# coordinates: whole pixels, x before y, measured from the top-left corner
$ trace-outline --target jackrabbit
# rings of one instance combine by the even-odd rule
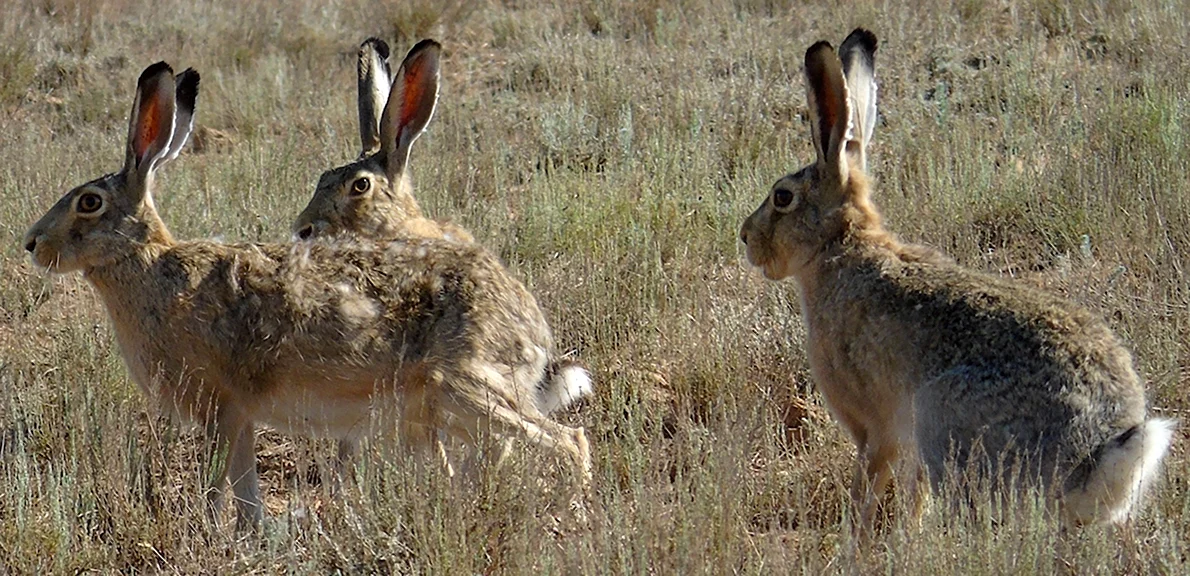
[[[407,168],[411,146],[431,120],[438,99],[441,45],[430,39],[420,41],[407,54],[390,89],[389,46],[382,40],[372,37],[360,44],[358,55],[358,103],[362,152],[355,162],[325,172],[321,176],[314,196],[295,221],[293,228],[299,239],[333,237],[344,234],[378,240],[405,238],[440,238],[463,243],[474,243],[472,235],[457,225],[424,218],[413,195]],[[554,377],[544,382],[539,391],[539,407],[546,415],[563,408],[592,392],[590,375],[578,363],[559,359],[547,368]],[[350,453],[350,447],[343,447],[341,453]]]
[[[439,90],[441,45],[431,39],[422,40],[410,50],[391,85],[388,64],[389,46],[380,39],[370,38],[361,44],[358,55],[358,88],[361,152],[356,161],[321,174],[314,196],[292,226],[295,233],[302,240],[348,232],[372,238],[391,238],[401,236],[444,238],[469,243],[473,241],[472,234],[459,226],[426,218],[413,195],[408,166],[411,146],[426,129],[435,111]]]
[[[876,121],[874,63],[877,40],[871,32],[858,28],[842,43],[838,56],[828,42],[811,45],[804,58],[816,162],[778,180],[760,207],[743,222],[740,233],[749,261],[773,281],[792,276],[800,288],[812,373],[831,413],[848,431],[859,449],[851,493],[863,527],[871,522],[877,495],[884,493],[897,457],[919,457],[935,488],[943,481],[948,464],[979,473],[999,491],[1016,479],[1043,489],[1056,482],[1050,495],[1068,519],[1077,523],[1124,521],[1134,509],[1171,442],[1174,422],[1146,416],[1144,389],[1128,352],[1101,318],[1053,295],[993,276],[966,270],[927,248],[904,244],[883,228],[865,172],[865,151]]]
[[[584,486],[590,479],[590,453],[583,429],[566,427],[549,420],[538,407],[538,387],[550,377],[552,336],[533,298],[491,255],[468,244],[432,239],[377,242],[362,239],[292,244],[224,244],[211,241],[175,241],[156,212],[151,195],[156,171],[177,155],[190,134],[200,77],[190,69],[177,76],[163,61],[145,69],[137,84],[123,169],[69,190],[27,233],[23,242],[36,264],[59,273],[81,271],[99,295],[110,316],[122,356],[136,384],[160,400],[164,409],[202,425],[211,440],[209,511],[218,512],[223,486],[230,474],[240,528],[258,525],[262,514],[254,451],[254,423],[263,423],[287,432],[352,439],[368,433],[372,419],[396,416],[402,433],[435,444],[438,429],[472,443],[481,431],[526,440],[553,451],[573,465],[577,481]]]
[[[474,242],[473,236],[465,229],[453,223],[425,218],[414,196],[408,166],[411,145],[425,130],[434,115],[439,93],[441,45],[431,39],[422,40],[408,52],[393,81],[389,67],[390,47],[382,39],[371,37],[360,44],[357,56],[357,96],[361,151],[355,162],[326,172],[320,177],[315,195],[293,224],[294,233],[303,240],[346,234],[381,240],[405,238],[438,238],[467,243]],[[538,407],[547,415],[570,405],[593,392],[589,373],[576,362],[558,359],[546,368],[552,376],[538,388]],[[339,447],[339,467],[352,454],[355,446],[344,440]],[[386,132],[382,128],[391,122],[397,125]],[[397,167],[391,173],[382,169],[388,166]]]

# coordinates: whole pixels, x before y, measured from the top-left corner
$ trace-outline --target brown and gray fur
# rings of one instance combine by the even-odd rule
[[[255,465],[254,426],[261,423],[289,432],[351,440],[369,432],[379,418],[381,432],[393,416],[402,434],[442,447],[436,430],[474,442],[481,431],[526,440],[556,452],[574,466],[577,481],[585,485],[590,476],[589,448],[582,428],[563,427],[547,418],[538,407],[537,388],[547,374],[553,340],[533,297],[491,255],[471,245],[430,238],[385,242],[361,239],[299,244],[224,244],[211,241],[175,241],[156,212],[151,195],[156,170],[178,153],[190,134],[199,78],[191,69],[175,77],[166,63],[157,63],[141,73],[131,119],[124,169],[69,190],[28,232],[23,240],[35,263],[58,273],[81,271],[103,301],[113,325],[120,350],[134,381],[171,411],[204,427],[211,443],[209,510],[219,510],[223,485],[231,478],[240,528],[258,524],[263,514]]]
[[[295,221],[293,229],[300,239],[331,238],[345,236],[385,240],[405,238],[440,238],[473,245],[474,240],[470,233],[456,225],[424,218],[412,193],[407,167],[410,148],[429,123],[436,107],[439,90],[441,45],[428,38],[411,47],[391,84],[388,65],[389,47],[382,39],[368,38],[360,45],[358,65],[358,103],[362,152],[356,162],[328,171],[321,176],[314,196]],[[591,378],[584,368],[572,361],[552,359],[548,370],[552,377],[542,381],[540,408],[547,414],[565,407],[592,393]],[[349,446],[340,452],[350,453]]]
[[[863,526],[872,520],[877,495],[884,492],[899,457],[922,464],[935,488],[946,479],[947,465],[978,472],[996,488],[1008,486],[1006,475],[1047,491],[1073,522],[1123,522],[1133,512],[1171,442],[1173,421],[1146,417],[1145,391],[1130,354],[1101,317],[1056,296],[997,277],[964,269],[931,249],[902,243],[884,227],[870,199],[871,185],[865,173],[865,151],[875,124],[874,34],[858,28],[842,44],[838,56],[828,42],[819,42],[806,51],[805,62],[816,162],[778,180],[759,208],[745,220],[740,233],[749,261],[773,281],[792,276],[799,286],[812,373],[830,411],[855,440],[859,454],[851,492]]]
[[[411,148],[431,121],[439,95],[441,45],[430,39],[421,41],[410,50],[391,83],[388,62],[389,46],[380,39],[370,38],[361,44],[358,55],[358,102],[362,151],[355,162],[326,171],[321,175],[314,195],[293,225],[294,234],[303,239],[346,233],[358,234],[370,238],[392,238],[405,236],[442,238],[469,243],[473,241],[472,234],[455,224],[426,218],[414,196],[408,168]]]

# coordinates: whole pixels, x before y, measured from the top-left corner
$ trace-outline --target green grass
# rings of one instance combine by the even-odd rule
[[[919,529],[895,513],[858,558],[850,557],[847,497],[853,448],[811,388],[795,288],[763,281],[745,262],[735,233],[775,180],[812,158],[800,66],[805,48],[818,38],[838,42],[858,24],[879,34],[880,119],[870,159],[878,203],[893,230],[910,240],[940,247],[964,264],[1053,290],[1100,312],[1133,347],[1156,412],[1185,420],[1190,403],[1190,157],[1186,1],[1126,0],[858,3],[734,0],[434,3],[350,0],[268,3],[248,9],[234,3],[43,0],[0,6],[0,411],[0,573],[699,573],[1180,574],[1188,569],[1190,493],[1184,423],[1153,497],[1130,534],[1097,528],[1063,531],[1039,513],[998,525],[935,501]],[[462,223],[529,285],[546,309],[563,350],[574,350],[596,373],[597,398],[563,419],[587,427],[593,444],[596,479],[588,524],[573,521],[559,467],[533,450],[520,451],[496,474],[451,483],[431,464],[383,443],[366,447],[347,492],[335,500],[318,480],[334,453],[327,443],[263,432],[257,442],[269,516],[263,537],[240,541],[203,524],[194,432],[162,421],[128,378],[99,301],[78,275],[46,279],[32,267],[19,244],[22,234],[67,188],[119,167],[136,74],[159,59],[203,72],[198,125],[231,135],[234,145],[182,156],[159,179],[158,208],[177,237],[281,241],[311,194],[319,172],[356,156],[354,49],[369,34],[392,40],[398,57],[424,34],[444,42],[442,99],[430,131],[413,150],[414,186],[426,212]]]

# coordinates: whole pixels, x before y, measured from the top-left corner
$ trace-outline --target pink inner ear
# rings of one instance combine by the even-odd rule
[[[133,148],[138,164],[142,162],[149,147],[157,138],[162,128],[159,110],[160,103],[154,94],[143,101],[138,112],[138,126],[133,144]]]
[[[823,83],[821,86],[822,93],[818,103],[822,121],[822,134],[826,139],[823,143],[824,147],[828,147],[831,143],[829,140],[833,132],[835,125],[843,113],[844,96],[835,93],[836,84],[828,81]]]
[[[426,93],[430,88],[430,77],[432,73],[431,66],[426,65],[424,57],[415,64],[408,67],[405,71],[405,81],[400,121],[400,126],[408,126],[418,114],[421,108],[420,104],[427,95]]]

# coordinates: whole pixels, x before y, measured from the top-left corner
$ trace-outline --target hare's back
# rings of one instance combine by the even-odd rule
[[[480,248],[442,240],[427,239],[380,242],[355,239],[279,245],[227,245],[211,243],[182,243],[158,260],[157,311],[145,317],[169,318],[169,328],[184,335],[197,351],[192,361],[226,366],[227,371],[264,389],[276,385],[277,375],[319,382],[325,374],[360,373],[362,379],[403,369],[428,357],[462,359],[471,356],[510,366],[528,362],[536,364],[553,350],[550,331],[532,295],[490,254]]]
[[[398,363],[425,354],[433,341],[452,342],[468,338],[468,309],[475,308],[474,258],[456,257],[445,241],[416,247],[405,243],[319,242],[296,244],[250,244],[181,243],[156,260],[155,278],[161,315],[209,346],[217,346],[247,364],[253,362],[266,372],[270,365],[292,361],[307,365],[321,364],[367,366],[379,361]]]
[[[1143,387],[1133,367],[1131,355],[1102,318],[1081,307],[1046,292],[943,262],[917,262],[877,265],[858,269],[853,282],[866,293],[867,305],[875,317],[884,318],[887,325],[873,324],[890,333],[889,342],[902,342],[911,348],[897,351],[917,360],[920,379],[927,379],[959,370],[974,369],[994,375],[1003,395],[1071,407],[1119,404],[1128,406],[1127,413],[1143,411]]]
[[[375,242],[361,239],[313,243],[303,252],[290,257],[291,263],[283,267],[302,270],[293,285],[310,295],[304,305],[332,311],[336,306],[378,312],[382,330],[403,333],[425,344],[461,346],[492,361],[514,364],[552,350],[552,334],[535,298],[490,252],[477,245],[430,238],[410,238]],[[370,322],[367,313],[361,319]]]

